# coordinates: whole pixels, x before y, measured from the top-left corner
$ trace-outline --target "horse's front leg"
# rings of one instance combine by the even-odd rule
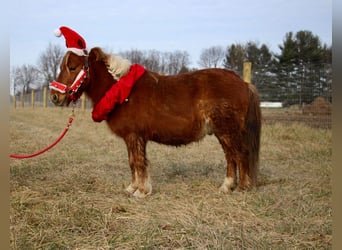
[[[133,194],[138,188],[138,184],[136,174],[135,167],[133,163],[131,162],[133,162],[133,158],[129,152],[129,163],[131,170],[131,183],[126,189],[127,192],[131,194]]]
[[[136,135],[129,135],[125,140],[127,147],[129,159],[129,163],[131,170],[132,180],[131,184],[127,187],[127,191],[134,196],[139,198],[143,198],[152,193],[152,186],[150,182],[150,179],[147,167],[148,167],[148,162],[146,158],[146,142],[141,138]]]

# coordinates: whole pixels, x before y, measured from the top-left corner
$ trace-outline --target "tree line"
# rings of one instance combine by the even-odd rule
[[[331,101],[331,68],[332,56],[332,47],[322,43],[319,37],[310,31],[304,30],[295,33],[291,32],[286,33],[282,42],[279,46],[280,54],[273,53],[266,44],[253,41],[249,41],[245,43],[234,43],[225,48],[221,46],[214,46],[202,49],[197,64],[202,68],[224,68],[232,70],[242,75],[243,62],[248,61],[252,63],[253,76],[252,80],[261,94],[262,100],[271,101],[281,101],[288,104],[310,102],[316,96],[323,95]],[[57,77],[61,60],[66,50],[58,45],[50,44],[39,56],[37,65],[30,65],[14,66],[11,70],[11,81],[12,93],[17,94],[22,92],[26,93],[32,89],[37,89],[46,86]],[[188,52],[179,50],[171,52],[164,52],[156,50],[143,50],[133,49],[117,53],[134,63],[138,63],[153,71],[168,75],[172,75],[195,70],[197,68],[190,68],[191,60]]]

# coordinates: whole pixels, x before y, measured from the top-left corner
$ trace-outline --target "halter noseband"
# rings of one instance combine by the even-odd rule
[[[76,77],[74,81],[71,85],[70,87],[62,83],[56,81],[52,81],[49,85],[49,88],[63,94],[68,93],[70,97],[73,101],[78,101],[76,100],[80,97],[80,93],[79,95],[76,95],[78,90],[88,75],[88,60],[86,55],[85,59],[85,63],[83,67]]]

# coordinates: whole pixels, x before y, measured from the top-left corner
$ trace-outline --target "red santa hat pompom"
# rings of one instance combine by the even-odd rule
[[[53,31],[56,37],[64,36],[66,40],[66,46],[68,51],[71,51],[76,54],[80,56],[86,56],[87,54],[86,43],[82,36],[81,37],[78,33],[71,29],[65,26],[61,26],[61,27]]]

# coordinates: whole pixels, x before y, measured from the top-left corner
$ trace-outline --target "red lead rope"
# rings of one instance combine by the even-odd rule
[[[13,158],[19,159],[30,158],[37,156],[45,152],[55,146],[65,135],[68,131],[73,121],[73,117],[69,117],[69,120],[67,125],[63,132],[61,134],[52,144],[45,148],[35,153],[27,155],[18,155],[10,154],[10,157]]]

